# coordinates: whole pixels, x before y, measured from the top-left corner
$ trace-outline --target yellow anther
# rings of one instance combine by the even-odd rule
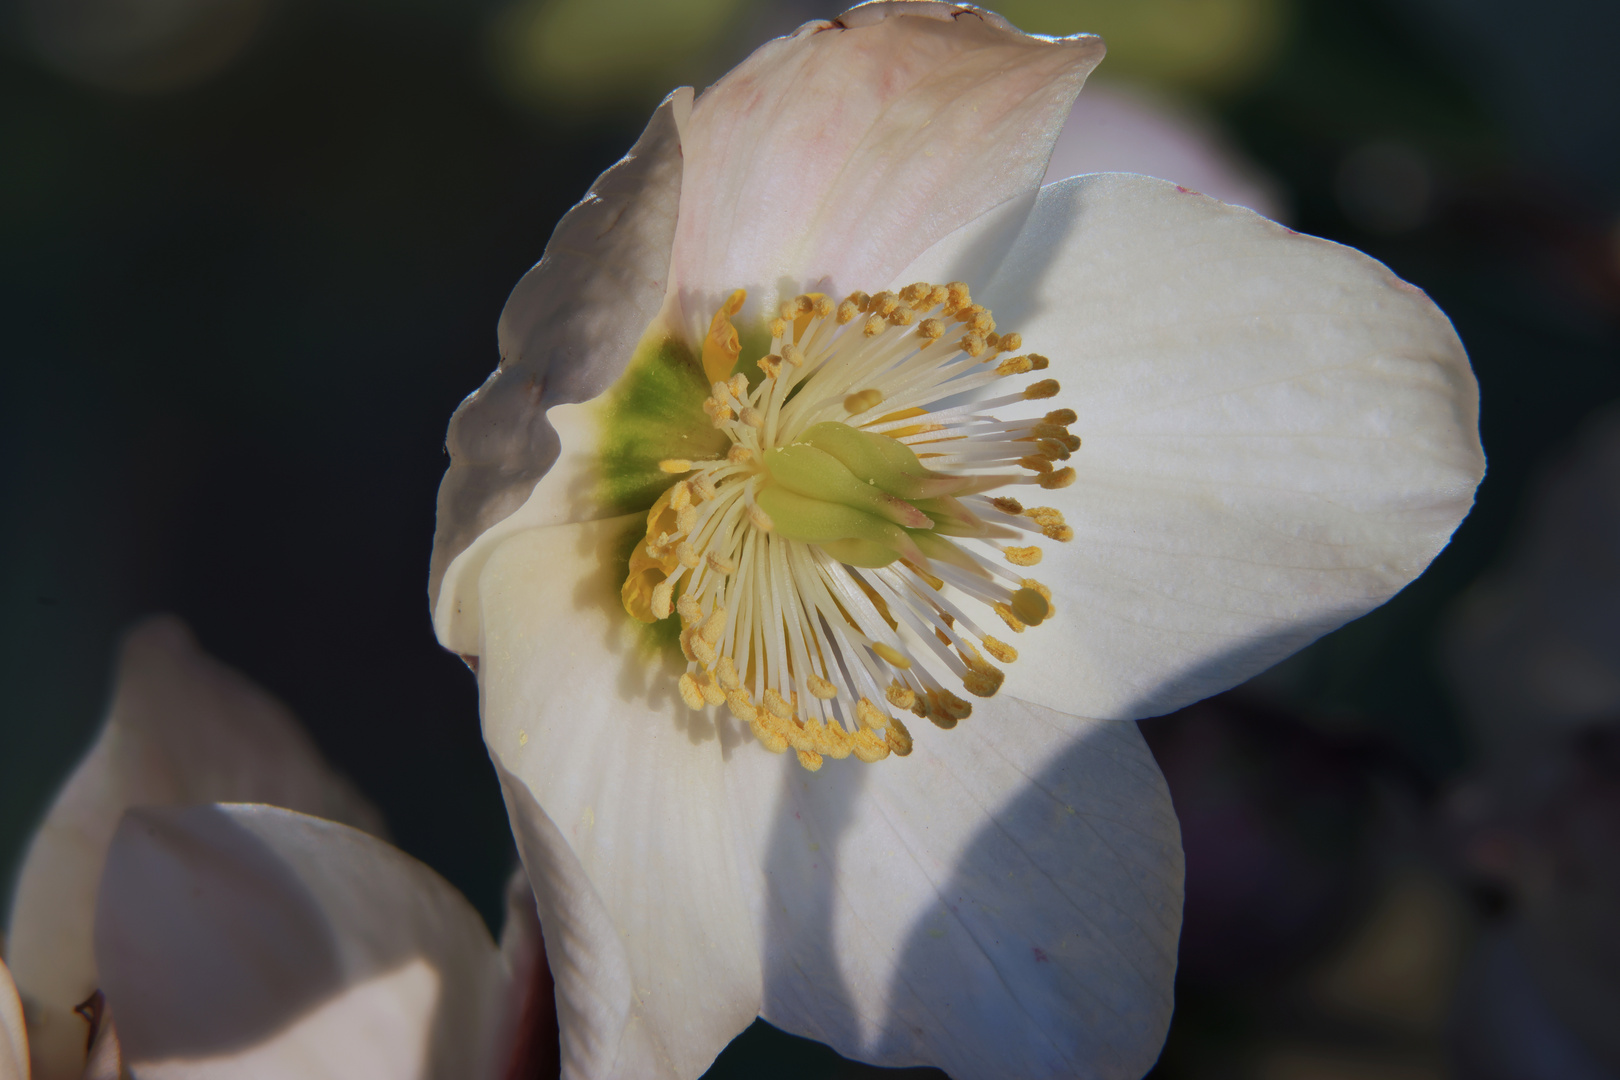
[[[1026,400],[1036,400],[1050,398],[1060,392],[1060,384],[1055,380],[1048,379],[1036,382],[1025,388],[1023,395]],[[1031,355],[1031,361],[1035,357]]]
[[[696,527],[698,511],[695,507],[689,506],[677,513],[677,531],[682,534],[690,533]]]
[[[997,602],[991,605],[994,612],[1001,617],[1008,627],[1015,633],[1023,633],[1027,626],[1016,616],[1007,603]]]
[[[911,307],[902,306],[895,309],[887,318],[891,325],[902,327],[910,326],[915,320],[915,313]]]
[[[913,748],[913,742],[908,729],[895,717],[885,732],[885,741],[890,750],[897,756],[902,757],[909,755]]]
[[[981,665],[972,667],[963,677],[963,684],[969,693],[979,697],[992,697],[998,692],[1004,680],[1004,673],[990,665],[981,661]]]
[[[990,636],[986,636],[980,640],[984,650],[996,659],[1004,663],[1011,663],[1016,661],[1018,657],[1017,651],[1008,644]]]
[[[901,670],[909,670],[912,665],[911,660],[898,650],[883,642],[873,642],[872,649],[876,654],[891,665]]]
[[[875,388],[869,388],[847,395],[844,400],[844,410],[851,415],[856,415],[872,409],[883,401],[883,395],[881,391]]]
[[[659,467],[662,472],[669,474],[679,474],[688,472],[693,469],[693,463],[686,459],[665,459],[659,462]]]
[[[1041,488],[1049,490],[1060,489],[1070,485],[1076,480],[1076,471],[1071,467],[1065,467],[1059,470],[1042,476],[1039,481]]]
[[[949,283],[946,287],[948,302],[951,306],[959,308],[971,305],[970,289],[966,283],[959,281]]]
[[[693,710],[703,709],[707,703],[706,699],[697,681],[691,673],[683,673],[678,680],[678,687],[680,695],[687,706]]]
[[[763,694],[762,701],[763,705],[772,715],[784,720],[792,718],[793,712],[787,700],[775,688],[766,688]]]
[[[751,406],[745,406],[741,412],[739,418],[742,423],[757,430],[763,429],[765,425],[765,417],[757,410]]]
[[[838,305],[836,320],[839,325],[846,325],[854,319],[860,312],[859,306],[852,300],[847,299]]]
[[[801,749],[796,751],[798,760],[802,767],[809,771],[816,771],[820,769],[823,763],[823,758],[821,754],[814,750]]]
[[[728,575],[734,573],[736,569],[735,565],[710,551],[706,557],[707,566],[713,572],[720,575]]]
[[[972,357],[977,358],[986,351],[986,344],[983,336],[975,332],[970,332],[962,337],[957,344],[958,348]]]
[[[760,370],[769,378],[775,378],[779,376],[782,366],[782,358],[774,354],[767,354],[759,359],[756,363]]]
[[[759,530],[766,532],[773,531],[774,523],[768,514],[756,504],[747,506],[747,515],[752,525]]]
[[[712,666],[717,658],[715,646],[701,637],[695,630],[688,630],[682,637],[693,658],[706,667]]]
[[[1000,351],[1008,351],[1001,349],[1001,340],[998,334],[992,332],[985,335],[986,344],[991,350]]]
[[[912,690],[897,682],[893,682],[888,688],[885,695],[888,702],[896,708],[910,710],[916,705],[916,695]]]
[[[1066,460],[1072,455],[1066,444],[1054,439],[1043,439],[1037,441],[1036,445],[1039,453],[1051,460]]]
[[[699,635],[710,644],[717,644],[724,633],[727,623],[728,614],[725,608],[717,607],[702,624]]]
[[[1026,578],[1021,580],[1023,587],[1014,593],[1010,605],[1015,615],[1027,625],[1038,625],[1054,613],[1051,590],[1046,586],[1033,579]]]
[[[835,305],[832,299],[822,294],[815,294],[813,302],[813,312],[818,317],[825,318],[834,312]]]
[[[847,297],[846,302],[852,303],[861,311],[865,311],[869,305],[870,301],[870,297],[867,293],[858,290],[853,292]]]
[[[802,367],[805,361],[804,353],[796,344],[784,344],[781,349],[781,358],[796,367]]]
[[[815,697],[822,700],[831,700],[837,696],[837,688],[832,682],[819,676],[812,674],[807,677],[807,685],[810,693]]]
[[[997,509],[1005,513],[1016,516],[1024,513],[1023,507],[1017,499],[1009,497],[995,497],[990,499],[991,504]]]
[[[834,723],[823,725],[817,722],[816,727],[817,749],[824,755],[838,759],[848,758],[853,748],[853,742],[849,734],[841,725]]]
[[[900,290],[899,297],[906,304],[913,305],[928,296],[932,290],[931,284],[926,282],[917,282],[906,286]]]
[[[989,335],[994,330],[995,322],[989,311],[981,308],[971,319],[968,324],[973,331],[982,335]]]
[[[881,333],[887,325],[886,319],[877,314],[870,314],[863,325],[862,332],[865,337],[872,337]]]
[[[671,488],[671,496],[670,507],[678,512],[687,508],[693,504],[691,485],[683,481]]]
[[[746,377],[740,372],[732,376],[728,386],[729,393],[740,401],[748,394],[748,382]]]
[[[1039,525],[1043,527],[1063,524],[1065,520],[1061,512],[1054,507],[1035,507],[1028,510],[1025,514]]]
[[[786,321],[790,321],[796,318],[800,313],[797,302],[795,301],[788,301],[781,304],[779,308],[779,314],[782,319]]]
[[[758,710],[751,700],[746,690],[739,686],[726,688],[726,704],[734,717],[744,722],[753,723],[758,714]]]
[[[1066,429],[1059,425],[1042,422],[1032,426],[1030,430],[1033,437],[1040,439],[1057,439],[1067,434]]]
[[[688,541],[681,541],[677,546],[675,551],[676,557],[680,563],[690,569],[695,569],[700,565],[701,557],[696,548]]]
[[[1045,423],[1063,426],[1073,425],[1078,418],[1074,410],[1065,408],[1049,412],[1043,419]]]
[[[1043,456],[1037,455],[1028,455],[1017,460],[1016,465],[1043,474],[1049,474],[1053,468],[1051,461]]]
[[[1068,542],[1072,540],[1074,535],[1073,529],[1066,525],[1054,525],[1052,526],[1043,526],[1042,531],[1043,535],[1049,539],[1060,542]]]
[[[776,726],[769,723],[769,715],[764,713],[757,713],[754,721],[750,723],[750,728],[765,749],[772,753],[779,754],[784,752],[789,745],[786,733]]]
[[[943,321],[937,318],[926,318],[919,323],[917,331],[918,336],[924,338],[930,343],[939,339],[945,332],[946,327]]]
[[[945,690],[941,689],[930,694],[930,700],[947,716],[954,721],[958,721],[968,718],[972,711],[972,704]]]
[[[870,764],[880,761],[889,756],[891,751],[886,739],[869,730],[864,729],[855,733],[851,738],[853,754],[861,761]]]
[[[702,472],[688,481],[693,494],[694,500],[700,502],[714,499],[717,493],[714,483],[707,473]]]
[[[711,380],[723,379],[733,370],[740,351],[739,335],[729,319],[739,312],[746,298],[746,291],[738,288],[721,305],[712,317],[710,326],[702,347],[701,363],[704,371]]]
[[[873,728],[883,728],[891,718],[867,698],[863,697],[857,701],[855,712],[857,721],[863,730]]]
[[[717,706],[726,703],[726,696],[725,692],[712,677],[699,680],[699,686],[707,704]]]
[[[753,451],[740,444],[734,444],[728,452],[727,459],[731,464],[744,464],[753,459]]]
[[[723,656],[718,661],[715,668],[716,677],[723,688],[728,691],[737,690],[740,686],[740,679],[735,667],[734,662],[730,656]]]
[[[995,374],[999,376],[1024,375],[1033,369],[1028,356],[1019,355],[1004,359],[996,367]]]
[[[1010,352],[1018,350],[1021,346],[1022,342],[1021,335],[1016,332],[1009,332],[1001,336],[997,346],[1000,350]]]
[[[869,308],[886,319],[900,306],[900,300],[894,293],[886,291],[873,295]]]
[[[1003,553],[1008,562],[1014,565],[1027,567],[1036,565],[1042,560],[1042,552],[1040,548],[1032,546],[1024,547],[1008,547],[1004,549]]]
[[[780,339],[785,336],[789,322],[780,318],[772,318],[769,323],[768,326],[773,339]]]
[[[660,620],[668,617],[671,613],[673,583],[666,579],[652,588],[651,601],[651,611],[655,618]]]
[[[1030,359],[1035,370],[1044,370],[1048,367],[1050,362],[1048,358],[1040,354],[1030,353]]]
[[[926,308],[931,308],[940,306],[946,303],[949,297],[949,289],[943,285],[935,285],[926,299],[925,304]]]

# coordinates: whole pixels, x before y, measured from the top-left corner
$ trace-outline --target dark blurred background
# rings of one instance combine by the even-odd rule
[[[509,288],[539,256],[554,222],[628,145],[669,86],[710,82],[764,38],[841,7],[811,0],[10,0],[0,5],[0,436],[5,517],[0,565],[0,897],[38,818],[99,725],[117,634],[142,612],[177,611],[210,650],[286,699],[327,754],[384,810],[396,841],[458,885],[493,922],[513,853],[497,788],[479,737],[472,676],[433,643],[424,586],[446,419],[496,362],[494,325]],[[1170,781],[1185,833],[1189,887],[1176,1020],[1157,1077],[1283,1080],[1620,1075],[1620,1054],[1601,1029],[1620,1016],[1620,751],[1620,420],[1605,410],[1620,393],[1620,5],[1587,0],[1013,0],[999,9],[1027,30],[1102,32],[1111,52],[1083,97],[1051,175],[1108,167],[1161,174],[1367,251],[1428,292],[1453,319],[1478,372],[1489,470],[1475,510],[1428,573],[1391,603],[1236,692],[1143,725]],[[756,1025],[723,1056],[712,1076],[864,1075],[824,1049]]]

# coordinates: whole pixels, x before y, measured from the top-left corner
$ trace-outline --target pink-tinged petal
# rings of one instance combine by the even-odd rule
[[[121,815],[130,807],[242,800],[270,802],[381,832],[380,815],[322,760],[317,749],[284,706],[239,673],[206,655],[179,619],[158,616],[133,629],[123,644],[107,719],[97,741],[69,779],[31,842],[18,879],[7,936],[10,962],[18,984],[35,1005],[30,1012],[35,1080],[77,1077],[85,1059],[86,1025],[73,1009],[98,987],[90,937],[96,893],[104,858]]]
[[[908,2],[868,4],[768,43],[699,98],[681,138],[686,161],[670,272],[680,324],[699,343],[720,300],[737,286],[750,289],[750,311],[774,311],[779,288],[792,295],[813,284],[832,292],[877,288],[932,243],[986,210],[1038,186],[1053,142],[1086,76],[1103,56],[1102,40],[1090,35],[1052,41],[1023,34],[993,14],[958,4]]]
[[[664,100],[631,151],[597,180],[583,200],[559,221],[540,262],[517,283],[497,325],[501,365],[454,413],[445,442],[452,461],[441,484],[429,584],[430,604],[436,604],[445,569],[479,534],[520,507],[557,458],[560,440],[545,417],[551,405],[592,399],[616,379],[664,299],[682,170],[680,129],[691,106],[691,89],[681,88]]]
[[[505,1048],[501,1076],[510,1080],[558,1077],[560,1066],[560,1033],[554,980],[549,969],[536,902],[525,870],[518,868],[509,879],[506,896],[506,912],[499,943],[509,991],[497,1005],[499,1013],[495,1046]]]
[[[1169,1022],[1181,910],[1182,862],[1178,828],[1166,785],[1134,724],[1080,719],[1003,697],[976,704],[974,714],[952,731],[913,727],[913,754],[872,765],[829,761],[815,775],[789,767],[773,812],[756,821],[750,838],[767,881],[758,916],[766,983],[764,1017],[785,1029],[827,1042],[846,1056],[889,1066],[931,1064],[959,1080],[981,1077],[1079,1077],[1136,1080],[1156,1058]],[[759,774],[740,771],[733,782],[758,784]]]
[[[15,985],[5,964],[0,961],[0,1080],[28,1080],[29,1068],[29,1048],[20,1000]]]
[[[1067,405],[1083,445],[1068,462],[1078,479],[1064,490],[1016,489],[1027,504],[1056,506],[1075,532],[1071,543],[1040,542],[1045,558],[1029,573],[1055,590],[1053,618],[1013,640],[1022,657],[1010,667],[1003,692],[1074,714],[1124,719],[1162,714],[1236,684],[1385,601],[1425,569],[1468,510],[1485,465],[1477,433],[1477,387],[1451,323],[1423,293],[1359,252],[1283,228],[1248,212],[1146,177],[1100,173],[1045,187],[1006,258],[967,277],[982,234],[1005,235],[1007,214],[993,214],[939,245],[899,278],[963,276],[995,314],[999,330],[1020,331],[1025,347],[1048,355],[1062,394],[1003,410],[1007,418]]]
[[[683,706],[676,690],[680,657],[650,647],[649,629],[629,619],[620,603],[621,554],[644,515],[531,530],[509,537],[490,557],[480,577],[483,627],[479,667],[484,735],[502,777],[513,825],[534,889],[557,991],[565,1077],[697,1077],[759,1012],[760,980],[757,946],[750,917],[755,877],[740,867],[726,787],[727,758],[759,750]]]
[[[125,817],[109,852],[96,915],[96,957],[108,1004],[116,1017],[125,1063],[141,1078],[172,1080],[290,1077],[339,1080],[494,1078],[498,1075],[497,1000],[507,992],[505,965],[476,911],[439,875],[379,839],[346,826],[261,804],[131,810]]]

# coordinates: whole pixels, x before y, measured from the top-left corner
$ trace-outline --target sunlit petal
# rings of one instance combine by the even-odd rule
[[[790,295],[823,278],[833,291],[876,287],[956,225],[1039,185],[1052,145],[1085,78],[1104,55],[1100,39],[1087,35],[1053,41],[1026,36],[990,13],[945,2],[859,6],[832,23],[810,23],[793,35],[767,43],[698,99],[682,138],[686,160],[671,271],[683,324],[698,342],[718,299],[739,286],[754,290],[749,302],[774,311],[776,290],[785,278]]]
[[[698,1075],[759,1011],[759,963],[749,913],[755,879],[739,871],[725,784],[726,757],[759,751],[680,703],[667,653],[651,652],[646,628],[627,619],[618,596],[626,540],[633,541],[637,518],[529,530],[507,539],[492,555],[480,578],[483,609],[479,671],[485,738],[506,780],[508,805],[536,894],[558,995],[564,1059],[577,1075]]]
[[[1140,1077],[1156,1056],[1169,1020],[1181,897],[1182,865],[1177,824],[1164,782],[1134,724],[1083,720],[998,697],[952,731],[918,730],[913,754],[870,769],[848,762],[830,763],[815,775],[792,769],[775,810],[752,834],[768,884],[759,912],[766,976],[765,1017],[781,1027],[828,1042],[847,1056],[887,1065],[934,1064],[956,1077]]]
[[[1064,512],[1075,539],[1046,546],[1036,576],[1055,590],[1055,617],[1015,643],[1022,656],[1009,675],[1007,692],[1074,714],[1130,718],[1160,714],[1231,686],[1386,600],[1428,566],[1470,506],[1484,466],[1477,435],[1477,390],[1466,356],[1447,319],[1423,294],[1365,256],[1154,179],[1101,173],[1045,187],[1011,250],[994,270],[980,269],[973,295],[994,308],[1000,326],[1021,331],[1028,347],[1049,353],[1084,444],[1071,461],[1079,477],[1070,488],[1036,494]],[[899,276],[939,279],[964,273],[984,234],[1006,232],[1005,212],[964,228]]]

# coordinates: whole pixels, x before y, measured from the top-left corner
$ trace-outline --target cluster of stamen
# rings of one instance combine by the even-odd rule
[[[679,695],[692,710],[724,705],[773,753],[793,749],[806,769],[853,754],[866,763],[911,752],[912,736],[893,711],[908,711],[948,730],[971,713],[971,705],[944,685],[953,681],[975,697],[995,694],[1017,650],[983,630],[968,607],[988,608],[1015,634],[1052,616],[1052,591],[1025,573],[1043,554],[1028,534],[1066,543],[1073,533],[1057,510],[983,493],[1017,483],[1053,490],[1074,482],[1074,469],[1062,464],[1079,446],[1070,409],[1002,422],[991,411],[1059,393],[1051,378],[996,394],[996,384],[1047,369],[1046,357],[1022,352],[1018,333],[998,333],[991,312],[972,301],[967,285],[918,283],[894,293],[798,296],[770,320],[771,351],[757,362],[758,378],[732,369],[739,351],[731,320],[745,297],[736,291],[715,314],[702,360],[713,381],[703,412],[731,441],[726,456],[705,462],[671,458],[659,464],[675,480],[649,512],[646,534],[632,556],[622,598],[629,613],[647,622],[678,615],[687,670],[679,679]]]

